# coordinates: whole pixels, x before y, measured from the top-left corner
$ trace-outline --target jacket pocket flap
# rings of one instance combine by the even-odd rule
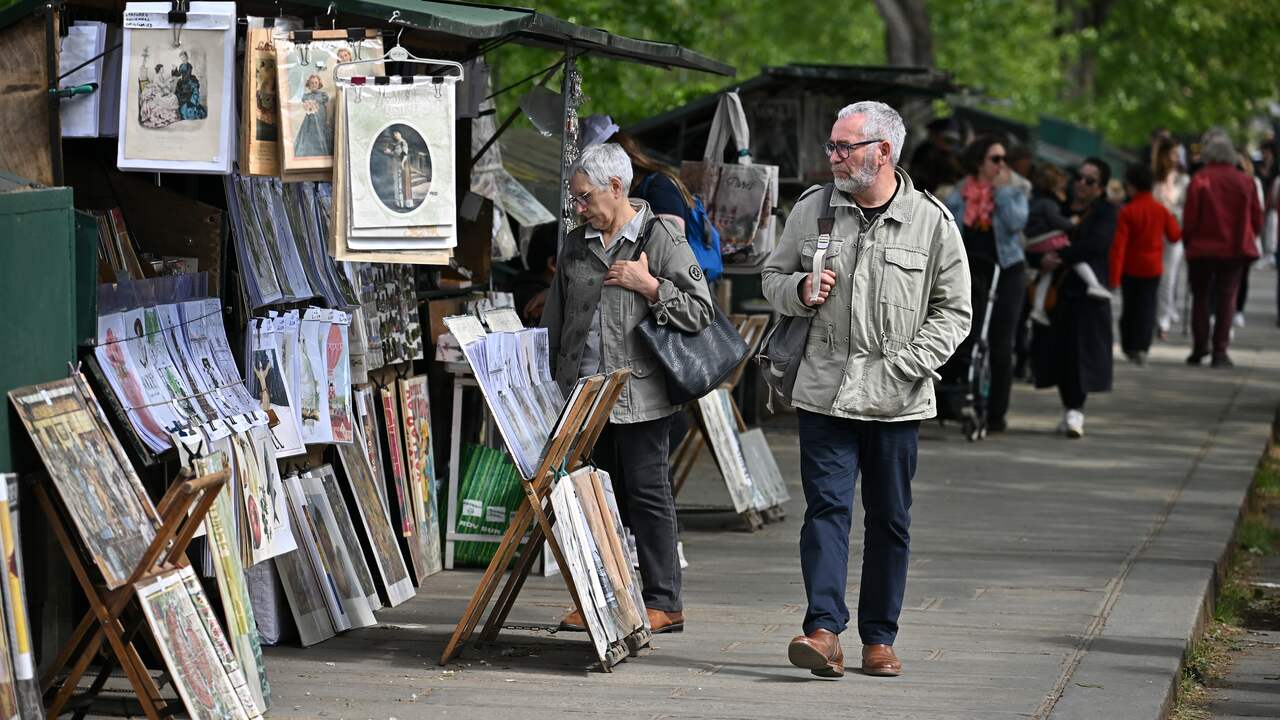
[[[833,258],[839,254],[846,239],[844,235],[834,235],[830,237],[825,254],[825,258],[829,259]],[[803,257],[811,258],[816,254],[819,236],[813,235],[805,237],[801,244],[801,253]]]
[[[629,363],[632,375],[637,378],[643,378],[651,376],[661,367],[656,357],[650,356],[648,357],[631,359]]]
[[[914,248],[895,246],[886,246],[884,250],[884,258],[886,262],[908,270],[921,270],[926,267],[928,259],[927,253]]]

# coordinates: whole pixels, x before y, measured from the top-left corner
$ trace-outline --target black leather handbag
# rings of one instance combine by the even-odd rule
[[[719,308],[713,305],[714,316],[710,326],[698,333],[688,333],[669,325],[660,325],[650,312],[635,329],[666,372],[669,399],[674,404],[684,404],[698,399],[719,386],[746,359],[748,348],[740,333]],[[637,248],[632,260],[638,260],[658,219],[652,218],[646,226],[643,240]]]

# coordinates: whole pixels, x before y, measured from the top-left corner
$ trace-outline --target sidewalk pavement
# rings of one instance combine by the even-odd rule
[[[663,718],[1018,718],[1159,720],[1169,703],[1182,651],[1200,622],[1217,563],[1222,559],[1280,395],[1280,331],[1274,325],[1271,274],[1256,273],[1254,311],[1233,345],[1234,371],[1186,367],[1186,341],[1156,346],[1146,369],[1117,360],[1115,392],[1089,397],[1085,438],[1074,442],[1053,435],[1061,413],[1055,392],[1016,388],[1009,432],[977,444],[966,443],[955,427],[924,426],[914,496],[910,577],[897,647],[905,668],[901,678],[871,678],[852,672],[839,681],[820,681],[786,663],[786,644],[799,630],[805,600],[796,553],[803,508],[795,434],[783,422],[769,430],[769,439],[793,491],[787,520],[752,535],[739,531],[732,516],[685,516],[686,632],[655,637],[652,651],[602,674],[582,636],[507,631],[493,645],[468,647],[458,662],[442,669],[435,662],[477,581],[476,572],[450,572],[431,578],[410,603],[378,615],[382,626],[341,636],[314,648],[268,648],[265,660],[273,690],[271,717],[540,718],[592,717]],[[512,613],[511,622],[553,623],[570,604],[559,578],[532,578]],[[705,457],[682,503],[728,502]],[[855,531],[849,599],[856,601],[861,541]],[[856,664],[859,640],[854,631],[844,635],[847,660]]]

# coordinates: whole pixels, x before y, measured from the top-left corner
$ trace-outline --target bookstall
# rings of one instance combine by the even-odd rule
[[[445,564],[446,496],[487,485],[510,511],[479,535],[502,538],[474,562],[491,567],[478,594],[490,593],[518,547],[526,547],[487,631],[497,631],[540,547],[555,555],[574,603],[592,616],[591,640],[604,670],[648,640],[607,477],[579,469],[622,378],[595,378],[567,399],[536,383],[543,437],[522,433],[516,446],[482,374],[467,362],[474,389],[449,393],[450,376],[439,356],[438,307],[485,309],[504,300],[493,288],[489,263],[520,229],[549,223],[568,228],[567,202],[546,209],[503,169],[497,138],[521,116],[496,117],[498,93],[559,87],[562,172],[575,158],[582,55],[724,74],[732,69],[674,45],[620,37],[523,9],[454,2],[19,2],[0,9],[0,118],[0,255],[5,261],[3,294],[21,317],[0,327],[5,362],[0,381],[13,409],[0,426],[0,470],[20,478],[0,498],[29,508],[21,534],[0,506],[0,551],[37,558],[30,583],[15,572],[4,586],[0,711],[20,707],[22,718],[90,711],[110,676],[127,678],[136,712],[153,718],[213,707],[219,717],[260,717],[272,707],[264,644],[311,644],[377,622],[376,612],[411,601]],[[558,59],[541,74],[501,86],[489,78],[511,43],[544,47]],[[545,347],[515,344],[516,357],[545,362]],[[537,331],[492,334],[528,341]]]

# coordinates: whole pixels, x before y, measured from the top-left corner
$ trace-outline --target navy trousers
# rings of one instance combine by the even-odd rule
[[[916,468],[919,421],[881,422],[847,420],[798,409],[802,482],[807,504],[800,540],[801,562],[808,603],[803,629],[807,635],[820,627],[838,634],[845,630],[851,617],[845,601],[851,524],[856,480],[861,472],[864,514],[864,548],[858,604],[858,630],[863,644],[894,644],[906,583],[909,556],[910,484]]]

